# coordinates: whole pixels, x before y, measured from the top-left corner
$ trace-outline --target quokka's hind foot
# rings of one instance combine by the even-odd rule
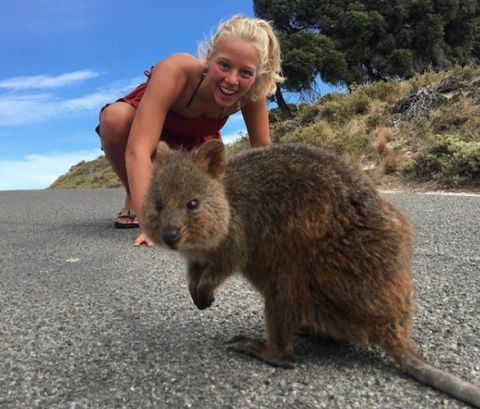
[[[249,355],[257,358],[271,365],[290,369],[294,367],[294,357],[292,353],[284,352],[275,354],[270,351],[264,341],[257,340],[244,336],[240,335],[234,337],[227,342],[227,349],[233,351]]]

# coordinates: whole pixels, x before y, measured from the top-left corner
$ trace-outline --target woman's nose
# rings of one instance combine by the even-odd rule
[[[238,85],[239,81],[238,79],[238,75],[236,72],[232,72],[228,74],[225,79],[226,79],[227,83],[231,85]]]

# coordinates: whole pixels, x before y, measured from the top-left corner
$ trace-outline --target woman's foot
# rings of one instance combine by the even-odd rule
[[[118,229],[135,228],[140,227],[135,214],[132,210],[128,209],[122,209],[117,215],[117,217],[114,226]]]

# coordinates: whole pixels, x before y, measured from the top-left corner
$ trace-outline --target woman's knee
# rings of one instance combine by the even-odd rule
[[[99,132],[104,143],[125,143],[129,133],[136,109],[129,104],[121,102],[117,102],[106,107],[103,110],[100,117]]]

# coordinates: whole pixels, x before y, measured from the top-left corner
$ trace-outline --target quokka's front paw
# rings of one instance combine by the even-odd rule
[[[212,305],[214,301],[214,297],[207,294],[200,294],[198,298],[193,300],[196,306],[201,310],[208,308]]]
[[[214,301],[213,292],[206,291],[198,288],[197,284],[193,282],[190,282],[189,287],[190,293],[193,301],[196,306],[201,310],[205,309],[210,307]]]

